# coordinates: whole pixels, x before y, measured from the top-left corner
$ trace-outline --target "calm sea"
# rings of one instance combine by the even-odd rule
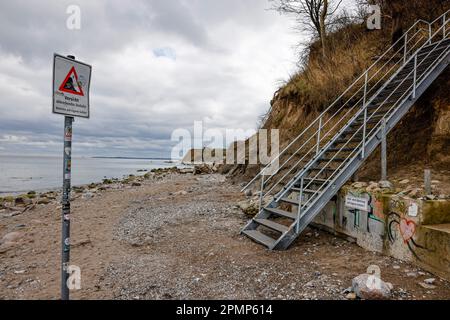
[[[34,156],[8,156],[0,155],[0,195],[16,194],[31,191],[43,191],[57,189],[62,187],[62,157]],[[72,185],[76,186],[88,184],[94,182],[100,182],[105,178],[121,178],[126,175],[132,174],[137,175],[142,175],[146,173],[137,170],[173,167],[178,164],[163,160],[107,159],[87,158],[72,158]]]

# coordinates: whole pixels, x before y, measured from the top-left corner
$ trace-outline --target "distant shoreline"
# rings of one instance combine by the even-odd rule
[[[93,183],[99,183],[105,179],[119,179],[126,176],[133,175],[138,177],[144,175],[152,170],[184,166],[178,161],[173,161],[167,158],[115,157],[97,156],[93,157],[73,158],[74,163],[83,159],[84,167],[77,167],[78,177],[82,178],[72,180],[72,186],[81,186]],[[45,192],[60,190],[62,183],[62,177],[54,177],[58,171],[54,170],[55,165],[61,161],[55,157],[51,157],[51,162],[47,162],[44,157],[44,163],[51,163],[52,177],[48,173],[48,168],[41,169],[41,164],[36,165],[28,160],[23,163],[22,166],[27,166],[31,168],[36,167],[36,170],[30,170],[26,173],[17,172],[13,172],[15,165],[15,161],[6,161],[7,166],[4,169],[5,174],[0,181],[0,197],[21,195],[30,191]],[[93,174],[91,168],[103,163],[118,163],[118,165],[114,165],[100,174]],[[14,176],[21,179],[11,178]],[[39,158],[39,156],[29,158]],[[0,165],[0,170],[2,169],[2,165]],[[127,167],[131,164],[131,167]]]
[[[153,160],[164,161],[179,162],[183,159],[178,159],[174,160],[170,158],[158,157],[137,157],[115,156],[92,156],[80,155],[76,155],[72,157],[77,159],[81,158],[88,159],[102,159],[137,160]],[[12,154],[1,154],[0,152],[0,157],[7,157],[9,158],[13,157],[28,158],[61,158],[62,160],[62,156],[58,154],[48,154],[34,155]]]
[[[166,161],[177,162],[181,160],[173,160],[169,158],[156,158],[130,157],[115,157],[99,156],[91,157],[91,158],[96,159],[116,159],[135,160],[153,160]]]

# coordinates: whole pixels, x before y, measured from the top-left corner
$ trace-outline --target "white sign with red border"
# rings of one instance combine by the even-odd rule
[[[60,114],[67,116],[88,118],[90,117],[89,100],[89,93],[92,68],[90,65],[56,54],[54,56],[53,81],[53,113]]]

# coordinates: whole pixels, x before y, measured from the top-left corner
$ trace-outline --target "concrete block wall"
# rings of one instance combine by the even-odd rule
[[[410,262],[419,266],[430,272],[450,281],[450,201],[446,200],[427,201],[420,199],[414,199],[401,195],[379,192],[374,192],[345,186],[338,195],[336,200],[330,202],[313,223],[330,231],[345,235],[354,239],[358,245],[368,250],[388,255],[401,260]],[[358,199],[364,199],[368,205],[367,210],[356,209],[345,204],[348,196]]]

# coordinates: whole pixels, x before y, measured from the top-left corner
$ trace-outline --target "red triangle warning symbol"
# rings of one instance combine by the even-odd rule
[[[59,89],[61,91],[72,94],[81,96],[85,96],[81,85],[79,82],[77,73],[74,66],[73,66],[62,83]]]

